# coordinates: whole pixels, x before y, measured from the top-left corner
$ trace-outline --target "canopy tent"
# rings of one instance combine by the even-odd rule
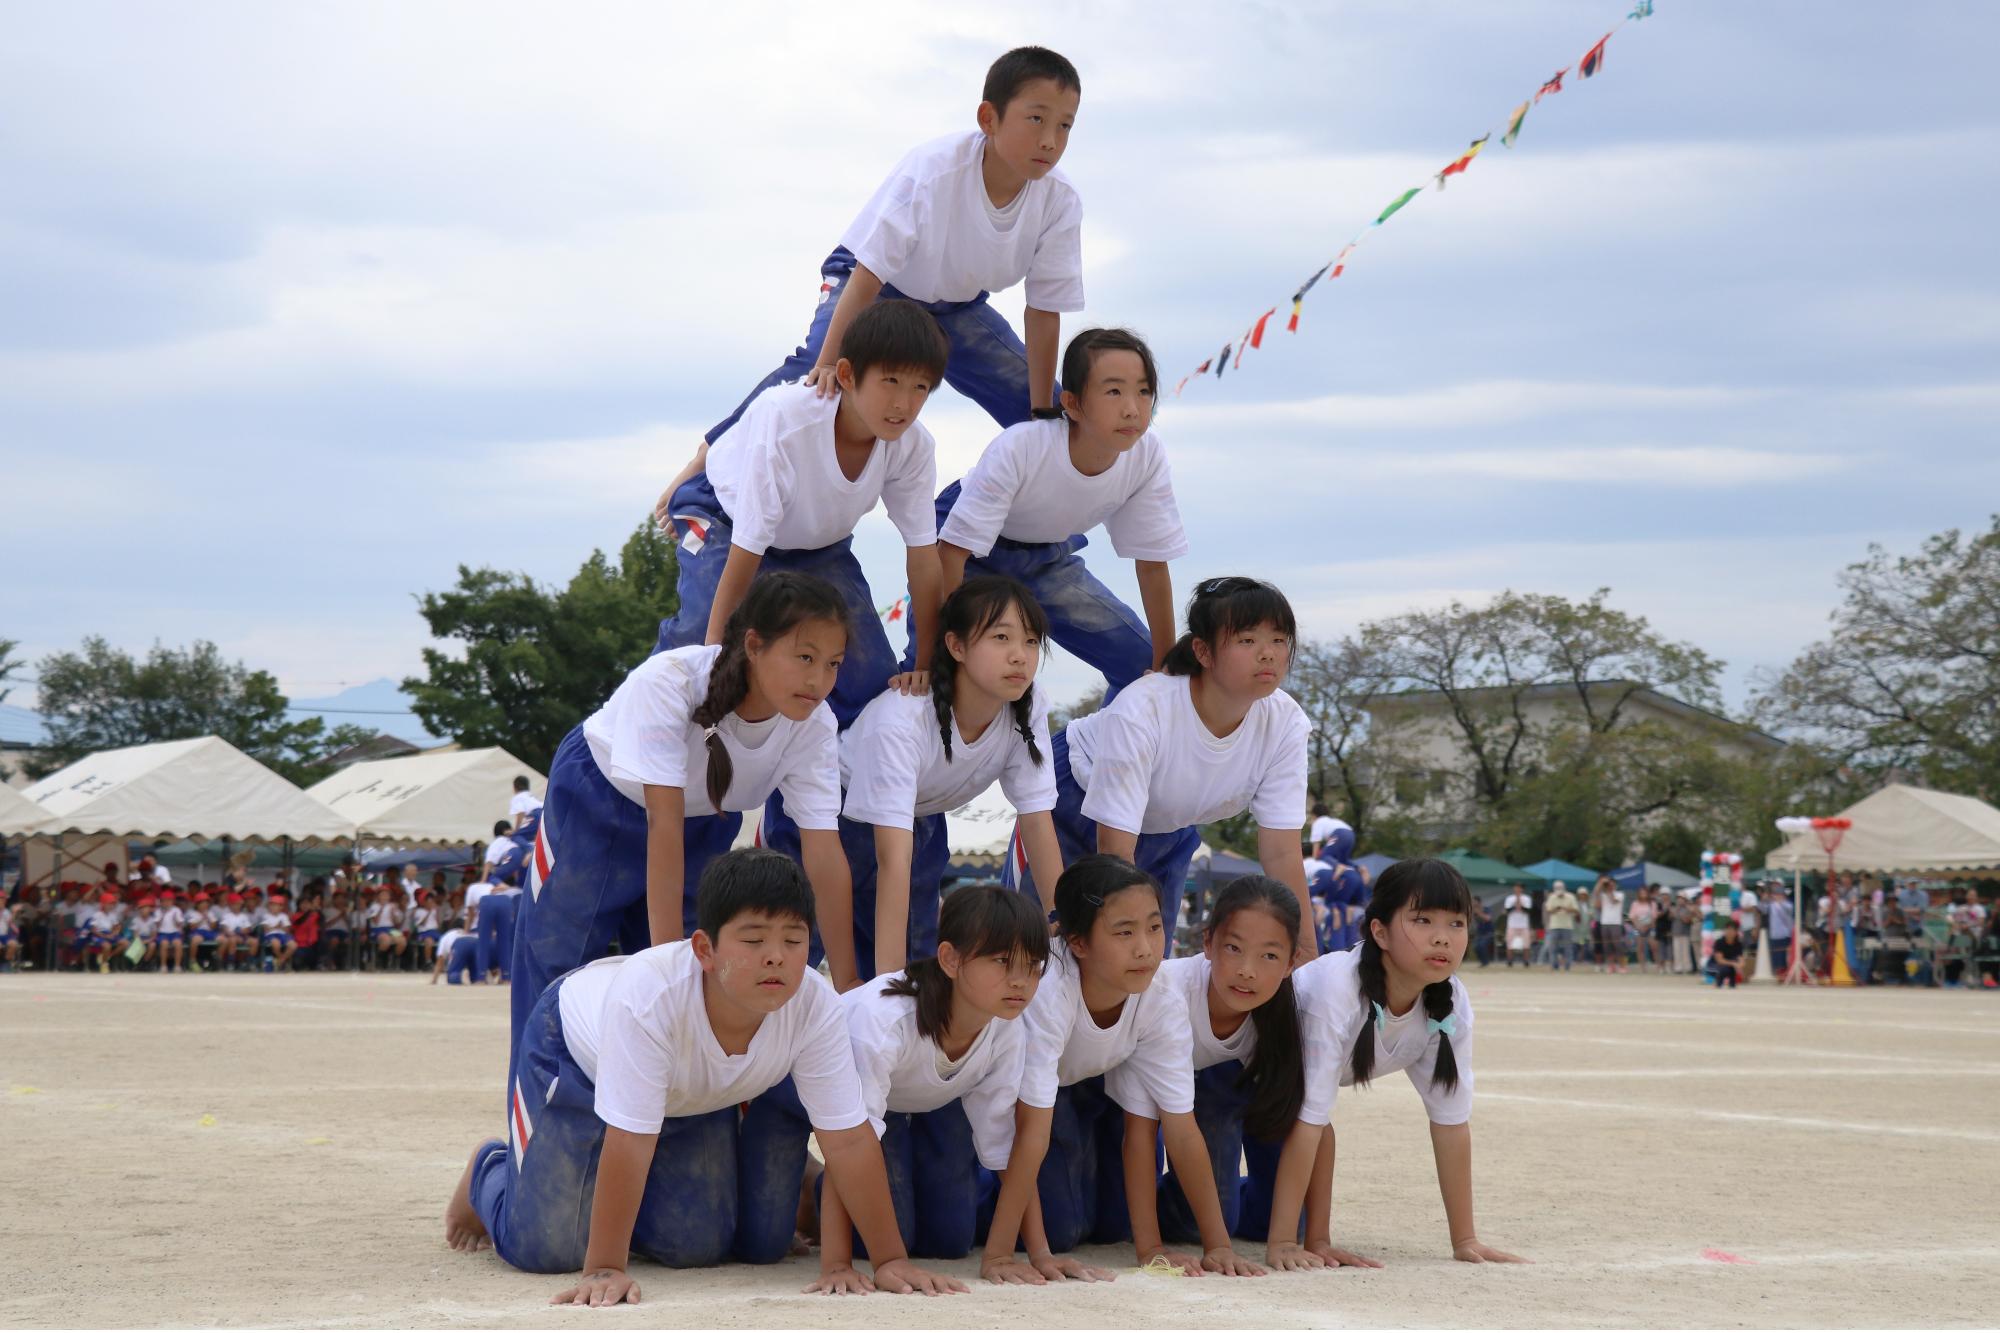
[[[1379,853],[1372,853],[1354,858],[1352,863],[1366,870],[1371,884],[1380,878],[1382,872],[1402,858],[1394,857]]]
[[[1473,888],[1507,887],[1517,884],[1526,887],[1542,878],[1536,874],[1494,859],[1482,856],[1464,849],[1454,849],[1443,853],[1437,858],[1454,866]]]
[[[1893,783],[1839,813],[1852,822],[1834,856],[1835,869],[1870,873],[2000,875],[2000,810],[1978,799]],[[1814,833],[1793,835],[1766,859],[1766,869],[1789,871],[1826,871],[1829,857]]]
[[[1621,890],[1634,891],[1649,884],[1675,890],[1697,887],[1700,882],[1697,877],[1663,864],[1645,861],[1637,864],[1623,866],[1607,872]]]
[[[52,821],[50,814],[32,800],[12,788],[0,783],[0,843],[17,836],[26,836],[47,830]]]
[[[1198,846],[1190,863],[1190,875],[1208,886],[1224,884],[1247,875],[1263,873],[1262,865],[1257,861],[1214,848],[1202,841]]]
[[[98,834],[144,838],[226,838],[248,842],[289,840],[306,845],[348,839],[352,823],[221,738],[211,736],[103,751],[83,758],[29,788],[26,794],[53,817],[44,834]]]
[[[444,751],[353,764],[318,783],[306,793],[340,814],[357,840],[413,846],[482,844],[492,836],[495,823],[507,818],[515,777],[528,776],[532,790],[546,790],[546,778],[499,747]]]
[[[1568,887],[1589,886],[1595,883],[1599,872],[1586,869],[1560,859],[1551,857],[1524,867],[1528,873],[1545,881],[1561,881]]]

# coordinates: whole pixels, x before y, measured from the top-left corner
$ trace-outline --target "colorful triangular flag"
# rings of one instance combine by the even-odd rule
[[[1261,342],[1268,322],[1277,309],[1274,307],[1266,311],[1256,322],[1250,335],[1249,346],[1256,348],[1261,348]]]
[[[1225,373],[1229,366],[1233,343],[1226,343],[1218,356],[1216,366],[1216,376],[1219,380]]]
[[[1437,174],[1437,182],[1440,189],[1444,188],[1450,175],[1463,173],[1474,158],[1478,155],[1490,138],[1490,133],[1472,142],[1468,150]]]
[[[1510,116],[1509,126],[1503,137],[1503,146],[1511,148],[1518,137],[1527,113],[1532,103],[1523,101]]]
[[[1569,70],[1566,66],[1545,82],[1537,92],[1532,100],[1537,103],[1544,95],[1562,91],[1562,80]]]
[[[1654,0],[1637,0],[1634,10],[1627,16],[1628,20],[1642,20],[1652,16],[1654,8]]]
[[[1406,191],[1384,209],[1372,225],[1379,226],[1401,209],[1421,191],[1423,187],[1415,187]]]
[[[1578,66],[1580,77],[1587,79],[1591,77],[1603,67],[1605,47],[1611,34],[1607,34],[1583,56]]]

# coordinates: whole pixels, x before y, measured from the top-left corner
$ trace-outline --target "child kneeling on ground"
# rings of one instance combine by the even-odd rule
[[[880,1146],[868,1120],[842,1008],[829,982],[806,966],[815,907],[809,885],[795,861],[754,847],[728,853],[711,862],[699,885],[698,928],[691,938],[598,961],[559,977],[540,996],[521,1035],[508,1091],[509,1141],[489,1140],[476,1149],[446,1211],[446,1239],[455,1249],[474,1250],[489,1237],[501,1259],[528,1272],[582,1272],[552,1303],[599,1306],[639,1300],[639,1288],[626,1271],[632,1253],[672,1267],[710,1266],[728,1258],[738,1228],[738,1106],[790,1077],[813,1124],[831,1178],[874,1258],[873,1284],[895,1291],[965,1291],[963,1284],[927,1272],[908,1261],[895,1218]]]

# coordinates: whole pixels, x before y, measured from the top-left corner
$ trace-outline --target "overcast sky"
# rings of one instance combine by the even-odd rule
[[[842,5],[800,23],[798,6],[345,4],[9,5],[0,32],[0,560],[0,632],[33,659],[97,632],[130,649],[209,638],[305,697],[418,670],[426,633],[412,599],[471,563],[564,580],[596,545],[615,551],[705,429],[796,342],[812,310],[822,256],[898,155],[918,141],[971,126],[984,68],[1004,48],[1032,40],[1064,51],[1085,83],[1065,170],[1085,199],[1085,317],[1142,330],[1171,383],[1289,291],[1401,190],[1423,182],[1624,16],[1631,0],[1354,1],[1336,4]],[[1247,571],[1284,587],[1311,635],[1334,636],[1371,617],[1512,588],[1580,596],[1608,584],[1615,605],[1728,659],[1731,699],[1822,631],[1842,564],[2000,509],[2000,290],[1990,244],[2000,181],[1989,68],[2000,18],[1984,4],[1659,0],[1656,16],[1617,33],[1600,76],[1542,100],[1513,150],[1494,143],[1446,192],[1421,194],[1308,301],[1304,325],[1159,412],[1193,546],[1174,579]],[[993,433],[985,416],[948,391],[926,411],[945,480],[960,474]],[[900,592],[896,536],[878,511],[858,539],[880,602]],[[1081,693],[1089,674],[1060,658],[1049,670],[1057,698]],[[1133,581],[1100,541],[1089,558],[1137,602]],[[1019,288],[995,302],[1019,324]]]

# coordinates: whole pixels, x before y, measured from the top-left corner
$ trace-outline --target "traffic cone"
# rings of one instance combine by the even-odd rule
[[[1846,927],[1836,927],[1829,932],[1829,946],[1832,954],[1830,984],[1837,986],[1854,986],[1854,980],[1847,961],[1848,945],[1850,933]]]
[[[1760,931],[1758,937],[1755,965],[1750,981],[1755,982],[1775,982],[1777,978],[1773,967],[1768,934]]]

